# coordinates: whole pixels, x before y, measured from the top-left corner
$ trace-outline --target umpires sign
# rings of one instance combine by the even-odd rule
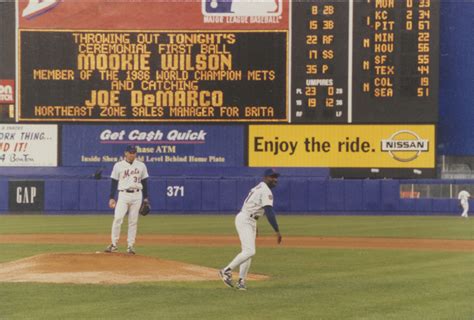
[[[44,211],[44,181],[9,181],[9,211]]]

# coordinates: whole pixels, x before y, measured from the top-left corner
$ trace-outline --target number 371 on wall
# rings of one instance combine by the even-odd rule
[[[184,197],[184,186],[168,186],[167,189],[167,194],[166,192],[167,197]]]

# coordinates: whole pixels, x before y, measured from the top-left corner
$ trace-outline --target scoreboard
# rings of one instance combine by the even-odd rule
[[[293,2],[292,45],[292,82],[291,87],[292,123],[433,123],[437,121],[438,91],[438,66],[439,2],[428,0],[391,0],[339,1],[321,0],[323,1]]]
[[[106,28],[88,27],[86,22],[76,23],[72,29],[51,24],[48,28],[30,27],[34,22],[21,20],[19,35],[19,121],[92,122],[166,122],[170,121],[209,122],[240,122],[328,124],[436,123],[438,103],[439,0],[379,0],[349,1],[327,0],[299,1],[261,1],[277,8],[265,17],[254,17],[249,2],[247,16],[232,16],[231,1],[216,1],[217,9],[203,13],[204,21],[195,22],[196,28],[184,30],[169,30],[162,28],[150,28],[154,20],[145,20],[147,30],[121,30],[110,25]],[[187,23],[197,21],[195,10],[183,10],[183,14],[194,15],[181,20]],[[162,7],[172,5],[159,2],[148,4]],[[168,14],[167,26],[177,23]],[[210,21],[219,21],[219,25],[204,24]],[[113,23],[120,25],[116,18]]]

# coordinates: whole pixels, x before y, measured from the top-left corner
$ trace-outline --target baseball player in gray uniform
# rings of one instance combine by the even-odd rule
[[[257,230],[257,221],[264,213],[276,233],[277,239],[277,243],[281,244],[282,238],[273,208],[273,195],[271,189],[277,185],[279,173],[272,169],[268,169],[264,172],[263,181],[251,190],[244,202],[240,212],[236,215],[235,224],[241,243],[242,251],[224,268],[219,271],[219,276],[227,287],[233,287],[232,276],[232,270],[240,265],[239,279],[235,287],[240,290],[246,290],[246,279],[251,263],[251,259],[256,253],[255,245]]]
[[[135,254],[134,246],[135,242],[140,207],[143,201],[148,202],[147,180],[149,176],[146,167],[144,163],[136,159],[137,149],[133,146],[128,146],[125,151],[125,155],[123,160],[116,163],[113,168],[111,175],[112,180],[109,204],[110,208],[115,209],[111,233],[111,243],[104,251],[108,253],[115,252],[119,249],[117,246],[120,235],[121,226],[125,216],[128,212],[128,244],[127,253],[131,254]],[[116,203],[115,199],[115,194],[118,189],[118,199]]]

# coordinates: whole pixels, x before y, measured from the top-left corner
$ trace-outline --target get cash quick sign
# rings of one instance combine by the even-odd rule
[[[249,167],[265,167],[269,166],[286,167],[380,168],[435,168],[435,125],[250,125],[249,130],[249,141],[248,145]]]

